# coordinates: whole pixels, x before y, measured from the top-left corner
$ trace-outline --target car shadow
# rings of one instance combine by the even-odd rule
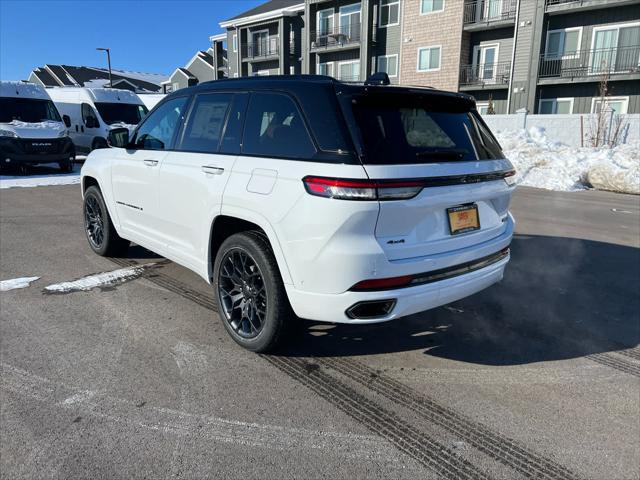
[[[636,347],[640,339],[640,249],[599,242],[570,238],[515,235],[512,245],[512,259],[501,282],[480,293],[443,307],[387,323],[361,326],[305,322],[298,338],[279,354],[290,356],[350,356],[421,350],[426,355],[465,362],[489,365],[513,365],[580,357],[592,354]]]

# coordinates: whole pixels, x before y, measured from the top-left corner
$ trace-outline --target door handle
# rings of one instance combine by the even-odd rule
[[[203,172],[207,174],[220,175],[224,172],[224,168],[212,166],[204,165],[201,167]]]
[[[143,161],[145,165],[150,166],[155,166],[158,164],[158,160],[148,159],[144,159]]]

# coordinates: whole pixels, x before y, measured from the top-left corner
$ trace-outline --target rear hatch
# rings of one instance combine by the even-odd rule
[[[504,156],[498,143],[477,113],[473,102],[468,97],[419,89],[382,88],[367,88],[351,95],[343,105],[350,121],[367,175],[380,183],[400,187],[407,186],[409,198],[392,197],[387,200],[380,195],[380,209],[375,234],[389,261],[398,261],[439,254],[473,246],[501,235],[507,227],[508,206],[513,189],[510,185],[513,173],[513,166]]]

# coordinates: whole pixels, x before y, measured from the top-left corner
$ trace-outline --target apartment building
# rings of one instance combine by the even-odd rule
[[[195,85],[201,82],[226,78],[227,72],[227,65],[226,34],[220,34],[209,37],[211,45],[206,51],[197,51],[184,67],[180,67],[176,68],[166,81],[162,82],[162,92],[167,93],[191,86]]]
[[[601,108],[598,96],[600,82],[606,77],[608,88],[608,105],[620,113],[639,113],[640,107],[640,0],[271,0],[220,24],[226,30],[228,50],[228,76],[313,73],[333,76],[344,81],[363,81],[374,72],[387,72],[392,83],[426,86],[469,93],[476,98],[481,113],[512,113],[523,108],[533,113],[591,113]]]

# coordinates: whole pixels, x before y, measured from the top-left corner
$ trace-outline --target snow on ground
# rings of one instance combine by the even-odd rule
[[[20,289],[28,287],[31,283],[41,278],[36,276],[37,277],[24,277],[11,279],[0,281],[0,291],[8,291],[16,289]]]
[[[548,139],[543,128],[534,127],[526,131],[497,131],[496,136],[501,144],[506,155],[516,167],[518,184],[560,191],[574,191],[591,187],[619,192],[640,194],[640,145],[621,145],[614,148],[575,148]]]
[[[81,165],[75,163],[73,173],[60,173],[56,166],[46,167],[35,167],[32,172],[26,175],[0,175],[0,189],[5,189],[19,187],[31,187],[57,185],[63,185],[76,184],[80,183],[80,173]],[[83,160],[84,157],[77,156],[77,160]]]
[[[149,263],[144,265],[128,267],[108,272],[91,275],[72,281],[49,285],[44,288],[45,292],[50,293],[68,293],[76,291],[88,291],[95,288],[102,287],[111,287],[139,277],[143,274],[146,269],[154,265],[154,263]]]

